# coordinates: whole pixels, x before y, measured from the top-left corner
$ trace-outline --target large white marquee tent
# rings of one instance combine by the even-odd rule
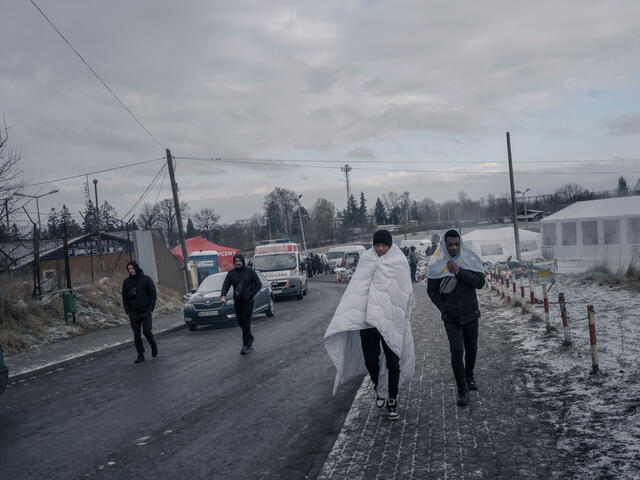
[[[640,268],[640,195],[607,199],[577,202],[542,220],[542,253],[545,258],[555,258],[561,260],[580,260],[593,266],[601,266],[616,272],[624,272],[631,267]]]
[[[477,229],[463,235],[462,238],[466,246],[472,249],[486,262],[496,262],[505,261],[511,256],[514,260],[517,258],[515,244],[515,236],[513,227],[501,227],[503,228],[483,229]],[[519,233],[521,256],[522,260],[529,260],[541,256],[540,234],[520,228]]]

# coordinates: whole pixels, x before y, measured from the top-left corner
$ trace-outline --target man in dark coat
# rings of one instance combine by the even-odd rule
[[[130,261],[127,265],[129,276],[123,281],[122,290],[122,299],[124,310],[128,315],[130,320],[130,324],[134,334],[134,342],[138,355],[134,363],[140,363],[145,361],[144,352],[144,347],[141,332],[145,335],[152,349],[152,358],[158,356],[158,349],[156,341],[152,333],[152,314],[155,307],[157,297],[156,290],[153,280],[148,276],[144,274],[142,270],[135,261]]]
[[[221,298],[222,302],[226,302],[226,296],[231,286],[233,286],[233,294],[234,308],[237,320],[242,331],[243,346],[241,352],[244,356],[250,352],[254,338],[251,332],[251,320],[254,304],[253,300],[256,294],[260,292],[262,284],[256,272],[251,268],[246,265],[244,256],[237,253],[234,257],[234,269],[228,272],[223,284],[221,292]]]
[[[478,327],[480,315],[476,291],[484,286],[485,279],[480,260],[470,258],[476,254],[469,250],[464,254],[469,256],[463,263],[459,255],[461,251],[461,241],[459,233],[454,230],[448,230],[444,237],[444,242],[440,243],[440,248],[446,248],[446,252],[433,254],[440,258],[445,257],[443,261],[447,259],[446,268],[452,276],[446,276],[439,278],[432,278],[437,271],[429,269],[429,278],[427,288],[428,295],[441,313],[450,346],[451,362],[458,390],[458,406],[465,406],[468,402],[468,390],[477,390],[474,374],[477,350]]]

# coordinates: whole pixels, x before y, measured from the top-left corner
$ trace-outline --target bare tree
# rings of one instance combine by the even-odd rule
[[[22,171],[19,166],[20,157],[20,153],[10,146],[9,141],[8,129],[5,120],[3,128],[0,128],[0,211],[3,215],[0,219],[0,224],[3,228],[7,228],[4,221],[7,215],[6,206],[9,214],[13,211],[20,199],[14,194],[22,192],[24,184],[22,176]]]
[[[215,213],[213,209],[209,208],[201,208],[201,210],[194,215],[195,228],[204,234],[205,238],[211,241],[213,232],[220,218],[220,216]]]
[[[144,203],[141,213],[138,215],[137,222],[141,229],[146,230],[150,230],[159,227],[160,218],[159,217],[160,213],[159,204],[152,205],[149,203]]]

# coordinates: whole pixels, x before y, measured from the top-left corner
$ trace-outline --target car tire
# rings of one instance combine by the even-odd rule
[[[268,310],[265,311],[267,317],[272,317],[274,316],[275,308],[275,303],[273,297],[270,300],[270,302]]]
[[[189,331],[196,331],[197,327],[197,325],[190,323],[188,323],[187,326]]]
[[[303,291],[301,290],[297,295],[297,297],[296,295],[297,300],[302,300],[303,298]]]

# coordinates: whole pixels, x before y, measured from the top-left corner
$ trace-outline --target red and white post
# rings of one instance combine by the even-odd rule
[[[547,292],[547,288],[546,284],[543,284],[542,286],[543,300],[544,304],[545,320],[546,332],[548,335],[551,331],[550,319],[549,308],[549,304]]]
[[[525,278],[521,277],[520,290],[521,297],[521,301],[522,309],[523,313],[526,312],[525,298],[525,293],[524,282],[523,284],[524,279]]]
[[[507,302],[509,303],[511,302],[510,287],[510,280],[511,276],[510,273],[507,277],[506,282],[507,298]]]
[[[563,327],[564,335],[564,344],[567,345],[571,344],[570,331],[567,313],[566,307],[566,303],[564,293],[559,293],[558,301],[560,306]]]
[[[592,363],[592,373],[598,373],[599,369],[597,351],[596,331],[595,320],[595,313],[593,305],[588,305],[587,307],[588,313],[589,327],[590,343]]]
[[[529,279],[530,299],[530,303],[532,307],[534,306],[535,302],[535,296],[534,287],[534,283],[532,278]]]
[[[504,298],[505,298],[504,287],[504,274],[502,271],[500,276],[501,284],[501,297]]]
[[[516,276],[514,273],[512,276],[513,297],[514,303],[516,300]]]

